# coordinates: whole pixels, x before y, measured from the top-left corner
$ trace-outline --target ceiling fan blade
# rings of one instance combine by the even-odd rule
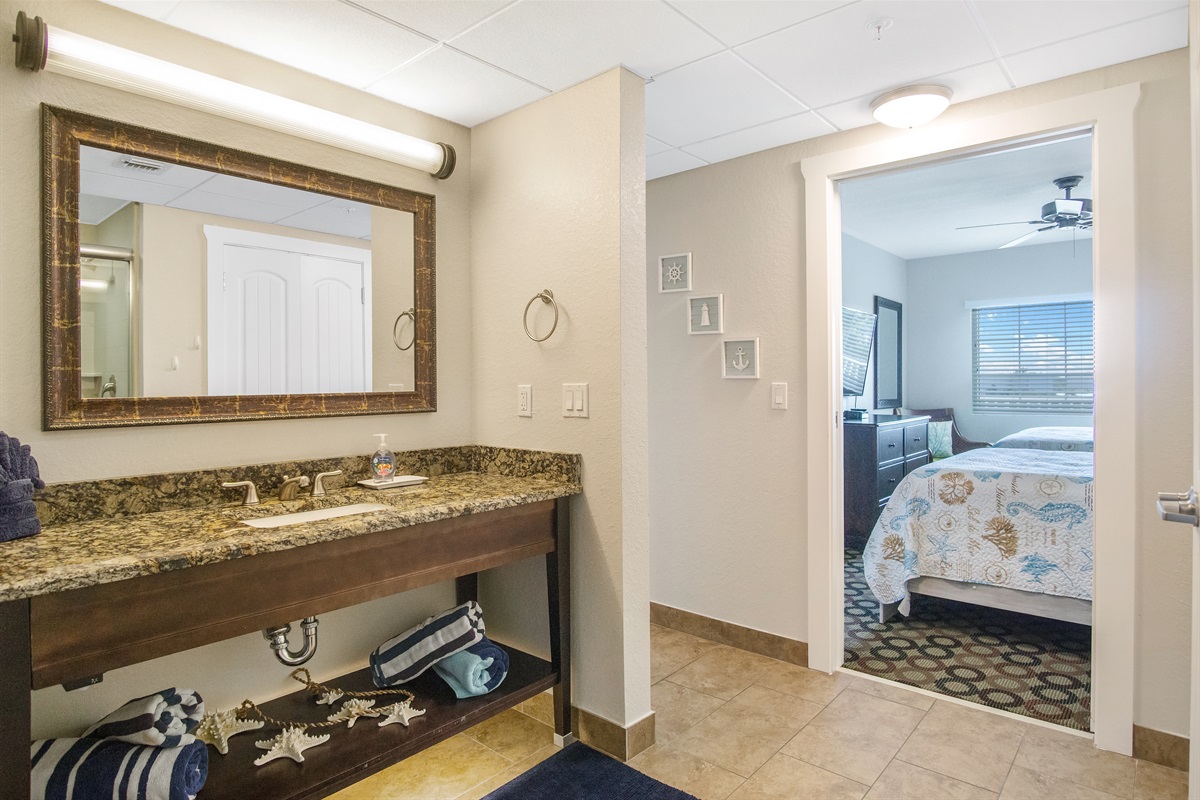
[[[1052,225],[1047,227],[1038,229],[1025,234],[1005,244],[1000,245],[997,249],[1002,249],[1015,246],[1035,236],[1044,231],[1056,228],[1057,226]]]
[[[956,228],[956,230],[961,230],[986,227],[1022,224],[1043,224],[1045,220],[1033,220],[1031,221],[1018,221],[1003,223],[995,223],[982,225],[964,226]]]

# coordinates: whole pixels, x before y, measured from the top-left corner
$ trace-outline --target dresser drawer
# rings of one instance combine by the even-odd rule
[[[928,452],[925,452],[907,459],[904,463],[904,474],[906,475],[913,471],[930,463],[930,456]]]
[[[878,463],[883,463],[902,458],[904,453],[905,428],[898,427],[879,428],[877,435],[877,451]]]
[[[927,432],[927,424],[922,423],[908,426],[904,428],[904,436],[905,440],[904,447],[906,456],[912,456],[922,452],[928,449]]]
[[[905,464],[902,462],[878,469],[878,498],[882,500],[886,499],[893,493],[900,481],[905,476]]]

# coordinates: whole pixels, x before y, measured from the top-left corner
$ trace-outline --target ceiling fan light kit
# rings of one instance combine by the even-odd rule
[[[948,106],[952,97],[952,91],[948,87],[931,84],[924,84],[904,87],[887,92],[875,98],[871,104],[871,112],[876,120],[888,126],[899,128],[910,128],[919,126],[931,121],[941,114]]]

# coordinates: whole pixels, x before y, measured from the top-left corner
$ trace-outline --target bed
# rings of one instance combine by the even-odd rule
[[[1092,452],[1094,448],[1094,427],[1052,426],[1050,427],[1036,427],[1023,430],[1000,439],[993,446],[999,448],[1015,448],[1051,451],[1063,451]]]
[[[897,486],[872,531],[863,554],[866,579],[881,605],[880,620],[885,621],[895,613],[909,614],[912,595],[929,595],[1085,624],[1091,622],[1093,534],[1094,529],[1092,453],[1016,448],[984,448],[963,453],[911,471]]]

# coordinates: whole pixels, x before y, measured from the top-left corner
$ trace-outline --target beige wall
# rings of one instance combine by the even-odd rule
[[[31,445],[47,480],[55,482],[279,460],[371,452],[374,432],[387,431],[396,450],[474,442],[471,366],[470,220],[471,144],[468,130],[96,2],[0,1],[0,20],[10,28],[18,10],[44,17],[48,23],[305,101],[431,140],[448,142],[458,150],[458,170],[446,181],[382,161],[47,73],[18,72],[7,59],[0,67],[0,161],[6,171],[0,185],[0,236],[6,253],[0,277],[0,416],[5,431]],[[423,414],[49,432],[41,431],[39,106],[43,102],[433,194],[437,201],[438,412]],[[264,698],[295,689],[286,668],[273,662],[260,634],[252,635],[107,674],[104,683],[85,692],[68,694],[56,687],[35,692],[35,735],[68,733],[133,696],[171,685],[190,684],[220,707],[229,707],[245,697]],[[368,650],[388,635],[453,602],[453,587],[442,585],[322,617],[322,648],[312,666],[319,679],[364,664]]]
[[[666,253],[693,251],[696,291],[725,293],[726,332],[762,336],[763,374],[760,381],[720,381],[714,344],[681,334],[682,300],[649,289],[651,514],[651,597],[655,601],[797,639],[806,639],[805,451],[804,186],[798,163],[806,157],[923,134],[871,126],[779,148],[654,181],[647,186],[648,264]],[[1159,522],[1153,509],[1154,491],[1187,483],[1190,476],[1190,254],[1187,54],[1178,51],[956,105],[945,114],[947,122],[972,120],[1007,110],[1133,82],[1143,82],[1137,129],[1139,370],[1136,465],[1141,507],[1137,536],[1138,632],[1135,723],[1179,734],[1188,732],[1190,545],[1187,531]],[[789,381],[789,411],[768,412],[768,388],[771,381]]]
[[[615,70],[473,129],[472,245],[476,417],[479,442],[583,453],[584,495],[573,502],[573,602],[576,705],[624,726],[649,713],[648,615],[646,555],[648,525],[646,508],[644,299],[644,121],[642,81],[624,70]],[[509,569],[484,585],[484,608],[492,598],[509,597],[507,612],[538,605],[543,597],[541,569],[531,564]],[[521,314],[530,298],[547,287],[553,292],[562,314],[555,334],[543,344],[532,343],[523,332]],[[589,383],[590,418],[564,419],[560,411],[561,383]],[[513,615],[492,618],[530,644],[540,642],[543,624],[525,629]],[[533,418],[516,417],[516,385],[533,385]],[[549,308],[529,311],[537,331],[549,330]]]

